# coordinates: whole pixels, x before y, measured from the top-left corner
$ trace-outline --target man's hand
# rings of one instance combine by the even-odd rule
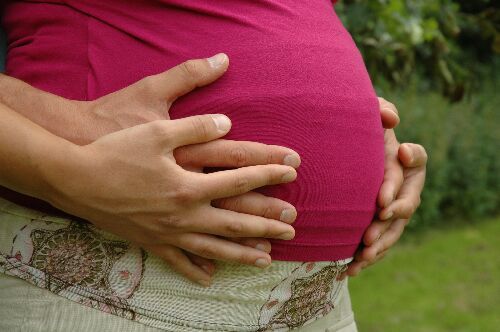
[[[363,268],[374,264],[383,258],[391,247],[398,241],[410,219],[420,204],[420,197],[425,181],[427,157],[426,151],[421,145],[408,143],[399,144],[393,129],[399,122],[398,112],[395,106],[384,99],[379,98],[382,121],[385,128],[385,167],[384,180],[379,193],[378,202],[380,209],[377,220],[374,220],[365,233],[363,239],[363,244],[354,257],[354,261],[350,263],[348,268],[338,279],[343,279],[347,276],[357,276]]]
[[[140,124],[154,121],[168,119],[168,110],[176,98],[196,88],[213,82],[225,72],[229,64],[226,56],[221,54],[209,59],[193,60],[184,63],[166,72],[145,78],[126,88],[92,102],[74,102],[36,89],[16,79],[0,75],[1,99],[8,105],[48,130],[75,143],[87,144],[109,133]],[[173,151],[177,164],[188,170],[199,171],[205,167],[240,167],[273,164],[287,165],[296,168],[300,165],[300,158],[296,152],[288,148],[257,143],[216,139],[212,141],[178,147]],[[281,200],[251,192],[229,197],[225,197],[212,201],[213,206],[249,215],[278,220],[290,224],[295,220],[297,214],[295,208],[290,204]],[[255,238],[243,233],[240,237],[231,237],[232,241],[248,246],[248,252],[258,249],[268,256],[271,249],[270,242],[263,237]],[[215,266],[209,259],[186,252],[190,259],[209,274],[213,274]],[[181,270],[184,263],[168,260],[174,269]],[[184,266],[184,274],[192,280],[196,279],[196,274],[189,274]],[[213,248],[222,252],[224,248]],[[193,127],[193,136],[197,128]],[[203,219],[198,222],[206,223]]]

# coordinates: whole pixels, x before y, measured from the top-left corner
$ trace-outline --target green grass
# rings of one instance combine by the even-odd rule
[[[353,305],[360,332],[397,331],[411,332],[416,331],[464,331],[479,332],[500,331],[500,218],[472,224],[453,226],[415,234],[411,234],[392,250],[385,260],[365,271],[359,277],[350,279]]]

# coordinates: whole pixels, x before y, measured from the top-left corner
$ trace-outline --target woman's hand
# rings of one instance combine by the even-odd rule
[[[378,202],[380,209],[377,220],[373,221],[366,231],[363,238],[363,244],[354,257],[354,261],[350,263],[348,268],[338,279],[343,279],[347,276],[357,276],[362,269],[374,264],[383,258],[391,247],[398,241],[410,219],[420,204],[420,197],[425,181],[427,157],[426,151],[421,145],[408,143],[400,144],[397,140],[393,129],[399,122],[398,112],[395,106],[383,98],[379,98],[382,121],[385,128],[385,169],[384,180],[379,193]]]
[[[289,240],[294,237],[294,229],[286,223],[272,219],[216,208],[211,205],[211,201],[245,194],[254,189],[263,186],[291,182],[297,177],[294,167],[279,165],[260,165],[206,174],[187,171],[177,164],[173,152],[177,147],[214,140],[226,134],[232,125],[225,115],[203,115],[177,120],[156,121],[109,134],[86,146],[74,146],[75,151],[69,158],[70,165],[60,169],[52,169],[46,179],[53,185],[47,200],[62,210],[85,218],[100,228],[118,235],[146,249],[164,260],[180,273],[203,285],[210,284],[210,275],[195,264],[184,254],[183,250],[205,258],[232,261],[264,268],[272,262],[269,253],[226,240],[221,237],[256,237]]]

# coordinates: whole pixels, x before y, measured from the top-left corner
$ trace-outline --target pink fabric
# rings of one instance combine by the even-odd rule
[[[261,189],[263,193],[291,202],[297,207],[299,215],[295,224],[296,238],[292,241],[273,241],[272,258],[279,260],[312,261],[344,259],[353,255],[376,211],[376,198],[384,172],[383,135],[376,96],[358,50],[336,15],[330,0],[289,1],[277,0],[224,0],[212,1],[190,0],[137,1],[99,0],[75,1],[68,0],[60,3],[56,1],[15,2],[6,7],[3,20],[9,41],[7,73],[40,88],[68,98],[91,100],[122,88],[148,75],[161,72],[187,59],[205,57],[224,51],[230,56],[231,66],[225,76],[210,86],[196,91],[178,101],[171,110],[172,119],[206,113],[225,113],[233,120],[233,128],[227,139],[249,140],[291,147],[300,153],[302,162],[296,183]]]

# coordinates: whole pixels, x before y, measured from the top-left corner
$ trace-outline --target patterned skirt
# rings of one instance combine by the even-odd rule
[[[345,269],[350,260],[330,262],[296,262],[274,261],[270,267],[264,270],[254,267],[218,261],[212,285],[206,288],[191,283],[173,271],[159,259],[115,236],[97,229],[90,224],[69,218],[46,215],[0,199],[0,272],[17,277],[60,296],[92,308],[167,331],[286,331],[316,326],[329,316],[340,322],[350,317],[354,329],[346,281],[337,281],[336,277]]]

